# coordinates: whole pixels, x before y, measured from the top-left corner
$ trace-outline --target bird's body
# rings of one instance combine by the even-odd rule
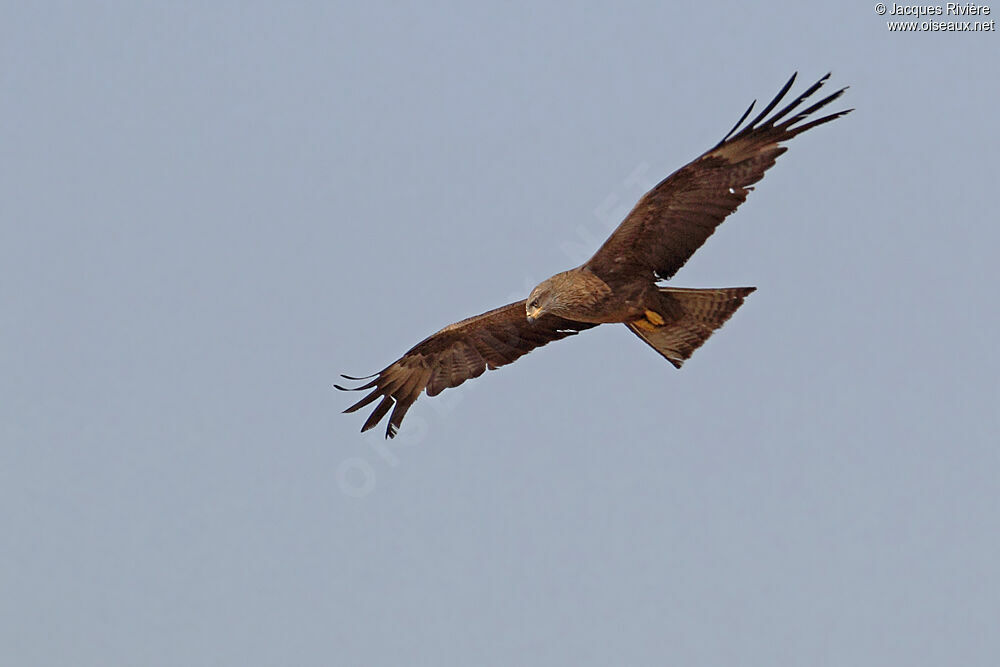
[[[577,268],[559,273],[540,284],[532,292],[527,301],[526,311],[529,321],[540,318],[544,313],[554,314],[569,320],[594,324],[625,323],[646,323],[660,326],[674,322],[684,314],[677,297],[659,287],[654,280],[644,281],[618,279],[612,274],[607,282],[585,266]],[[541,305],[537,308],[532,308],[531,304],[537,300]]]
[[[794,83],[794,74],[773,101],[741,130],[753,104],[721,142],[695,160],[675,172],[647,193],[592,258],[577,268],[555,274],[534,288],[528,298],[448,326],[411,348],[403,357],[373,376],[349,380],[371,380],[353,389],[372,391],[346,411],[352,412],[382,398],[361,430],[372,428],[392,409],[386,436],[393,437],[409,407],[424,390],[429,396],[511,362],[535,348],[601,324],[622,323],[677,368],[729,318],[755,288],[686,289],[661,286],[658,281],[669,279],[743,201],[785,148],[779,144],[808,129],[840,117],[851,110],[835,113],[792,127],[842,94],[843,89],[798,112],[795,108],[822,86],[828,74],[789,104],[765,120]]]

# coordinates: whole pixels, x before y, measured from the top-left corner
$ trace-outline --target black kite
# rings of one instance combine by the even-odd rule
[[[755,104],[751,105],[728,134],[717,145],[662,181],[643,197],[592,258],[579,267],[554,275],[533,289],[528,298],[448,326],[416,345],[399,359],[375,375],[347,380],[371,380],[351,390],[372,390],[344,412],[353,412],[382,398],[361,429],[371,429],[392,410],[385,437],[393,438],[404,416],[423,390],[429,397],[511,362],[536,348],[604,323],[622,323],[677,368],[731,316],[755,288],[686,289],[658,286],[657,281],[671,278],[729,214],[733,213],[786,148],[780,144],[809,129],[831,121],[852,110],[841,111],[794,126],[839,97],[846,87],[799,111],[797,107],[818,90],[829,77],[829,73],[786,106],[766,119],[792,86],[795,74],[760,114],[740,129]]]

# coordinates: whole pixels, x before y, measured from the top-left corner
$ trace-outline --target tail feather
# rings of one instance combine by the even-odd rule
[[[672,318],[661,326],[640,326],[630,323],[625,323],[633,332],[678,368],[708,339],[715,330],[721,327],[742,304],[746,296],[755,291],[754,287],[705,289],[660,288],[660,292],[671,297],[684,313],[678,318]]]

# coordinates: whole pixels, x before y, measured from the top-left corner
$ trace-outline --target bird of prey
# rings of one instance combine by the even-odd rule
[[[512,362],[536,348],[604,323],[622,323],[678,369],[735,311],[755,288],[682,289],[657,284],[672,277],[725,219],[734,212],[786,148],[782,143],[809,129],[829,122],[850,112],[852,108],[806,121],[813,114],[842,95],[845,87],[800,110],[801,104],[818,90],[831,75],[827,74],[788,104],[768,117],[794,84],[794,74],[775,97],[752,121],[743,125],[754,106],[754,102],[720,142],[648,191],[595,254],[581,266],[556,274],[536,286],[525,299],[449,325],[430,336],[378,373],[360,378],[343,375],[348,380],[368,382],[349,390],[370,392],[344,412],[353,412],[381,399],[362,427],[362,432],[373,428],[391,411],[385,437],[394,437],[408,409],[424,390],[429,397]]]

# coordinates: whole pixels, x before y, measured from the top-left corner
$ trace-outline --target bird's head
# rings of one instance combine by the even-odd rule
[[[534,288],[531,292],[526,300],[526,317],[529,322],[533,322],[538,319],[547,312],[547,308],[550,304],[552,292],[549,279]]]
[[[532,290],[525,302],[527,320],[532,322],[547,314],[554,315],[572,320],[587,321],[595,305],[612,293],[611,288],[601,279],[585,269],[578,268],[559,273],[542,282]]]
[[[546,314],[562,315],[565,291],[563,288],[566,281],[564,274],[557,274],[542,282],[533,289],[526,300],[526,315],[529,322],[533,322]]]

